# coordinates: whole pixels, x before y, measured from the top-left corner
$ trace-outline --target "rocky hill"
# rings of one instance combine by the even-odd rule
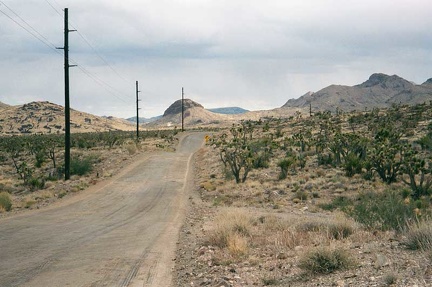
[[[390,107],[393,104],[417,104],[432,101],[432,78],[421,85],[417,85],[402,78],[396,75],[391,76],[384,74],[377,73],[370,76],[368,80],[361,84],[353,86],[332,85],[321,90],[315,93],[310,92],[297,99],[290,99],[282,108],[307,108],[311,105],[313,111],[321,110],[327,110],[334,111],[338,109],[345,111],[370,109],[375,107],[380,108]]]
[[[0,115],[0,134],[7,134],[11,135],[16,134],[55,134],[64,132],[64,107],[48,102],[32,102],[19,106],[7,106],[2,108]],[[71,109],[71,133],[108,131],[111,130],[134,130],[135,126],[131,123],[125,120],[111,117],[100,117]]]
[[[10,107],[10,106],[2,102],[0,102],[0,109],[1,109],[5,108]]]
[[[223,123],[232,122],[232,119],[228,115],[224,115],[211,112],[207,110],[200,104],[190,99],[184,99],[184,124],[190,126],[203,126],[223,124]],[[149,127],[168,127],[175,126],[180,127],[181,123],[182,101],[178,100],[171,105],[165,111],[162,118],[147,125]]]

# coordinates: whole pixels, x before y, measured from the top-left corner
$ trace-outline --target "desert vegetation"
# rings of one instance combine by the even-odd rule
[[[432,105],[422,104],[414,106],[393,105],[390,109],[343,113],[318,112],[307,116],[299,113],[288,119],[268,118],[257,121],[245,121],[214,134],[206,147],[198,155],[198,171],[200,183],[200,199],[205,207],[204,214],[213,214],[213,219],[201,220],[203,231],[196,244],[200,247],[192,253],[197,262],[195,268],[204,274],[224,273],[221,280],[208,275],[192,281],[198,284],[209,281],[236,286],[256,285],[307,286],[318,284],[325,286],[344,286],[360,282],[367,286],[393,285],[400,286],[425,286],[432,282],[427,270],[431,270],[430,239],[432,188],[432,122]]]
[[[71,170],[72,180],[65,184],[63,180],[64,174],[64,135],[36,135],[4,136],[0,138],[0,210],[4,212],[22,208],[30,208],[44,202],[63,197],[71,191],[79,191],[101,178],[112,175],[113,168],[134,155],[139,152],[153,150],[172,150],[176,142],[175,137],[177,130],[156,130],[152,131],[140,131],[141,138],[137,141],[135,132],[124,132],[118,131],[112,132],[71,134]]]

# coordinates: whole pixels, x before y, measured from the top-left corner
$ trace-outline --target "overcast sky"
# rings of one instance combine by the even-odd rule
[[[181,98],[181,88],[185,87],[185,97],[196,101],[208,108],[238,106],[251,110],[271,109],[282,106],[289,98],[297,98],[309,91],[317,91],[331,84],[352,85],[364,82],[372,73],[381,72],[391,75],[395,74],[419,84],[432,77],[432,0],[202,0],[0,0],[0,54],[0,101],[12,105],[35,101],[48,101],[64,105],[63,51],[48,46],[63,46],[63,8],[69,7],[70,29],[78,28],[79,32],[70,33],[70,58],[81,67],[71,69],[71,108],[94,114],[126,117],[135,116],[135,80],[140,82],[140,116],[147,117],[159,115],[174,101]],[[42,40],[38,40],[12,21],[19,23]]]

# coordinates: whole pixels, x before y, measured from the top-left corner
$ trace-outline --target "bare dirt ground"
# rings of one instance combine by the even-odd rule
[[[178,231],[184,219],[187,201],[187,190],[191,188],[192,179],[191,166],[192,155],[202,144],[205,135],[201,133],[191,133],[181,138],[176,152],[160,152],[138,154],[132,163],[118,174],[107,180],[98,183],[85,191],[45,207],[10,215],[0,219],[0,286],[170,286],[172,279],[172,271]]]

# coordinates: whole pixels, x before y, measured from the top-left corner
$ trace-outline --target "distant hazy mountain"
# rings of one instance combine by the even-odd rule
[[[161,118],[163,116],[161,115],[159,116],[148,118],[140,117],[139,119],[139,123],[149,123],[157,120]],[[136,123],[136,117],[130,117],[132,118],[130,118],[125,119],[131,122]]]
[[[417,85],[402,78],[396,75],[391,76],[377,73],[370,76],[368,80],[361,84],[353,86],[331,85],[315,93],[310,92],[297,99],[291,99],[282,107],[289,108],[305,108],[311,105],[313,110],[327,110],[334,111],[339,108],[344,111],[357,110],[363,110],[366,108],[383,108],[391,106],[393,104],[418,104],[432,101],[432,78],[421,85]]]
[[[225,114],[242,114],[247,112],[249,111],[239,107],[224,107],[226,108],[221,108],[207,109],[210,111],[214,113]]]

